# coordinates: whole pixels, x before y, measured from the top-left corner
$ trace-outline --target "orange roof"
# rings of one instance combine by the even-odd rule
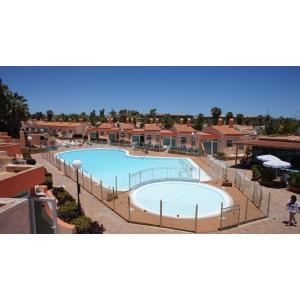
[[[220,125],[214,125],[216,126],[211,126],[211,128],[213,128],[221,133],[225,135],[243,135],[243,134],[234,128],[233,127],[229,127],[229,125],[224,125],[218,126]]]
[[[246,141],[240,141],[234,142],[234,144],[239,145],[239,144],[253,146],[264,148],[274,148],[279,149],[298,150],[299,152],[300,148],[300,143],[294,142],[288,142],[269,140],[248,140]]]
[[[81,126],[82,123],[78,122],[50,122],[42,121],[38,121],[32,124],[33,125],[40,127],[77,127]]]
[[[217,139],[220,137],[216,134],[212,134],[201,131],[197,131],[196,133],[199,137],[200,135],[200,138],[205,139]]]
[[[131,130],[130,129],[129,133],[136,134],[144,134],[144,129],[142,128],[135,128]]]
[[[99,127],[99,129],[110,129],[115,126],[114,125],[113,123],[102,123]]]
[[[126,130],[130,130],[134,129],[134,125],[129,123],[120,123],[120,128]]]
[[[158,125],[154,124],[145,124],[144,128],[146,132],[147,131],[160,131],[161,129],[162,128]]]
[[[170,130],[161,130],[160,133],[161,136],[176,136],[176,133],[174,131]]]
[[[182,124],[175,124],[172,128],[178,133],[191,133],[196,131],[190,126]]]

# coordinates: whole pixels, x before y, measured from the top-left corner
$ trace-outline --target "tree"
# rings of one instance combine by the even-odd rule
[[[211,114],[213,119],[213,125],[217,125],[218,121],[218,120],[220,117],[222,113],[222,112],[221,108],[215,107],[214,106],[211,110]]]
[[[234,117],[233,113],[231,112],[227,112],[225,119],[226,124],[228,125],[229,124],[229,120]]]
[[[194,121],[193,128],[196,130],[202,130],[203,128],[205,119],[203,114],[200,113]]]
[[[155,109],[150,109],[148,114],[149,116],[149,118],[155,118],[157,115],[157,110]]]
[[[116,111],[112,108],[112,109],[109,113],[110,119],[111,117],[113,122],[117,122],[117,115]]]
[[[236,115],[236,121],[238,125],[243,125],[244,123],[244,115],[240,113]]]
[[[90,114],[89,119],[90,123],[91,121],[92,126],[96,126],[97,119],[96,112],[94,109]]]
[[[123,110],[119,110],[117,118],[119,122],[125,123],[127,118],[129,117],[128,114],[128,110],[126,109],[121,109]]]
[[[37,112],[35,113],[30,115],[31,120],[32,119],[41,120],[45,119],[46,116],[41,112]]]
[[[47,110],[46,114],[47,118],[47,121],[50,122],[52,121],[54,114],[55,113],[51,110]]]
[[[170,129],[174,124],[174,119],[173,121],[172,117],[168,114],[166,115],[162,118],[162,122],[163,128],[168,129]]]
[[[102,124],[103,123],[107,122],[107,119],[105,115],[105,109],[104,108],[100,110],[99,115],[99,120]]]
[[[19,132],[21,128],[21,122],[27,120],[29,116],[29,111],[27,101],[25,98],[17,93],[10,91],[7,85],[3,85],[0,78],[0,131],[4,131],[14,138],[19,138]]]

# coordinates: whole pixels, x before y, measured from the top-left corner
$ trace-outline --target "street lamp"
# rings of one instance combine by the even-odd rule
[[[29,143],[29,154],[31,154],[31,150],[30,152],[32,138],[31,136],[28,136],[27,139]]]
[[[81,207],[80,202],[79,193],[80,195],[80,188],[78,176],[79,170],[82,164],[83,163],[79,160],[74,160],[72,163],[72,165],[76,172],[76,176],[77,188],[77,197],[79,209]]]

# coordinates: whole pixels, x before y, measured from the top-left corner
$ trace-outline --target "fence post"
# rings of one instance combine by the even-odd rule
[[[246,201],[245,216],[245,223],[247,223],[247,219],[248,209],[248,205],[249,201],[248,197],[246,197]]]
[[[199,172],[199,183],[201,180],[201,168],[199,167],[198,166],[199,170],[198,168]]]
[[[160,227],[162,227],[162,200],[160,200]]]
[[[118,193],[117,184],[117,176],[115,176],[115,185],[116,195]]]
[[[129,174],[129,192],[131,189],[131,182],[130,171]]]
[[[92,193],[92,175],[90,175],[90,179],[91,189],[91,195]]]
[[[222,201],[221,206],[220,221],[220,231],[222,231],[222,227],[223,215],[223,203]]]
[[[196,204],[195,211],[195,233],[197,233],[198,218],[198,204]]]
[[[266,217],[269,217],[270,201],[271,197],[271,192],[269,192],[268,201],[267,209],[267,213]]]
[[[131,217],[130,204],[130,196],[128,196],[128,215],[129,223],[131,221]]]
[[[103,193],[102,184],[102,180],[100,180],[100,191],[101,197],[101,201],[103,201]]]
[[[69,174],[70,178],[72,178],[71,173],[71,167],[69,162]]]
[[[114,190],[114,186],[112,189],[113,205],[113,210],[115,210],[115,203]]]
[[[252,202],[255,202],[255,191],[256,187],[256,183],[254,180],[253,184],[254,182],[253,189]]]
[[[82,176],[82,187],[84,187],[84,179],[83,170],[81,170]]]

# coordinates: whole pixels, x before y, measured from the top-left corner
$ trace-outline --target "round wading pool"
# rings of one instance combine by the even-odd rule
[[[221,204],[225,207],[232,205],[233,201],[229,194],[221,189],[206,184],[180,181],[167,181],[167,182],[151,183],[143,186],[131,192],[131,199],[134,205],[141,209],[154,214],[160,214],[160,200],[162,200],[162,214],[169,217],[194,218],[195,216],[195,212],[196,204],[198,204],[198,217],[201,218],[215,216],[220,214]]]

